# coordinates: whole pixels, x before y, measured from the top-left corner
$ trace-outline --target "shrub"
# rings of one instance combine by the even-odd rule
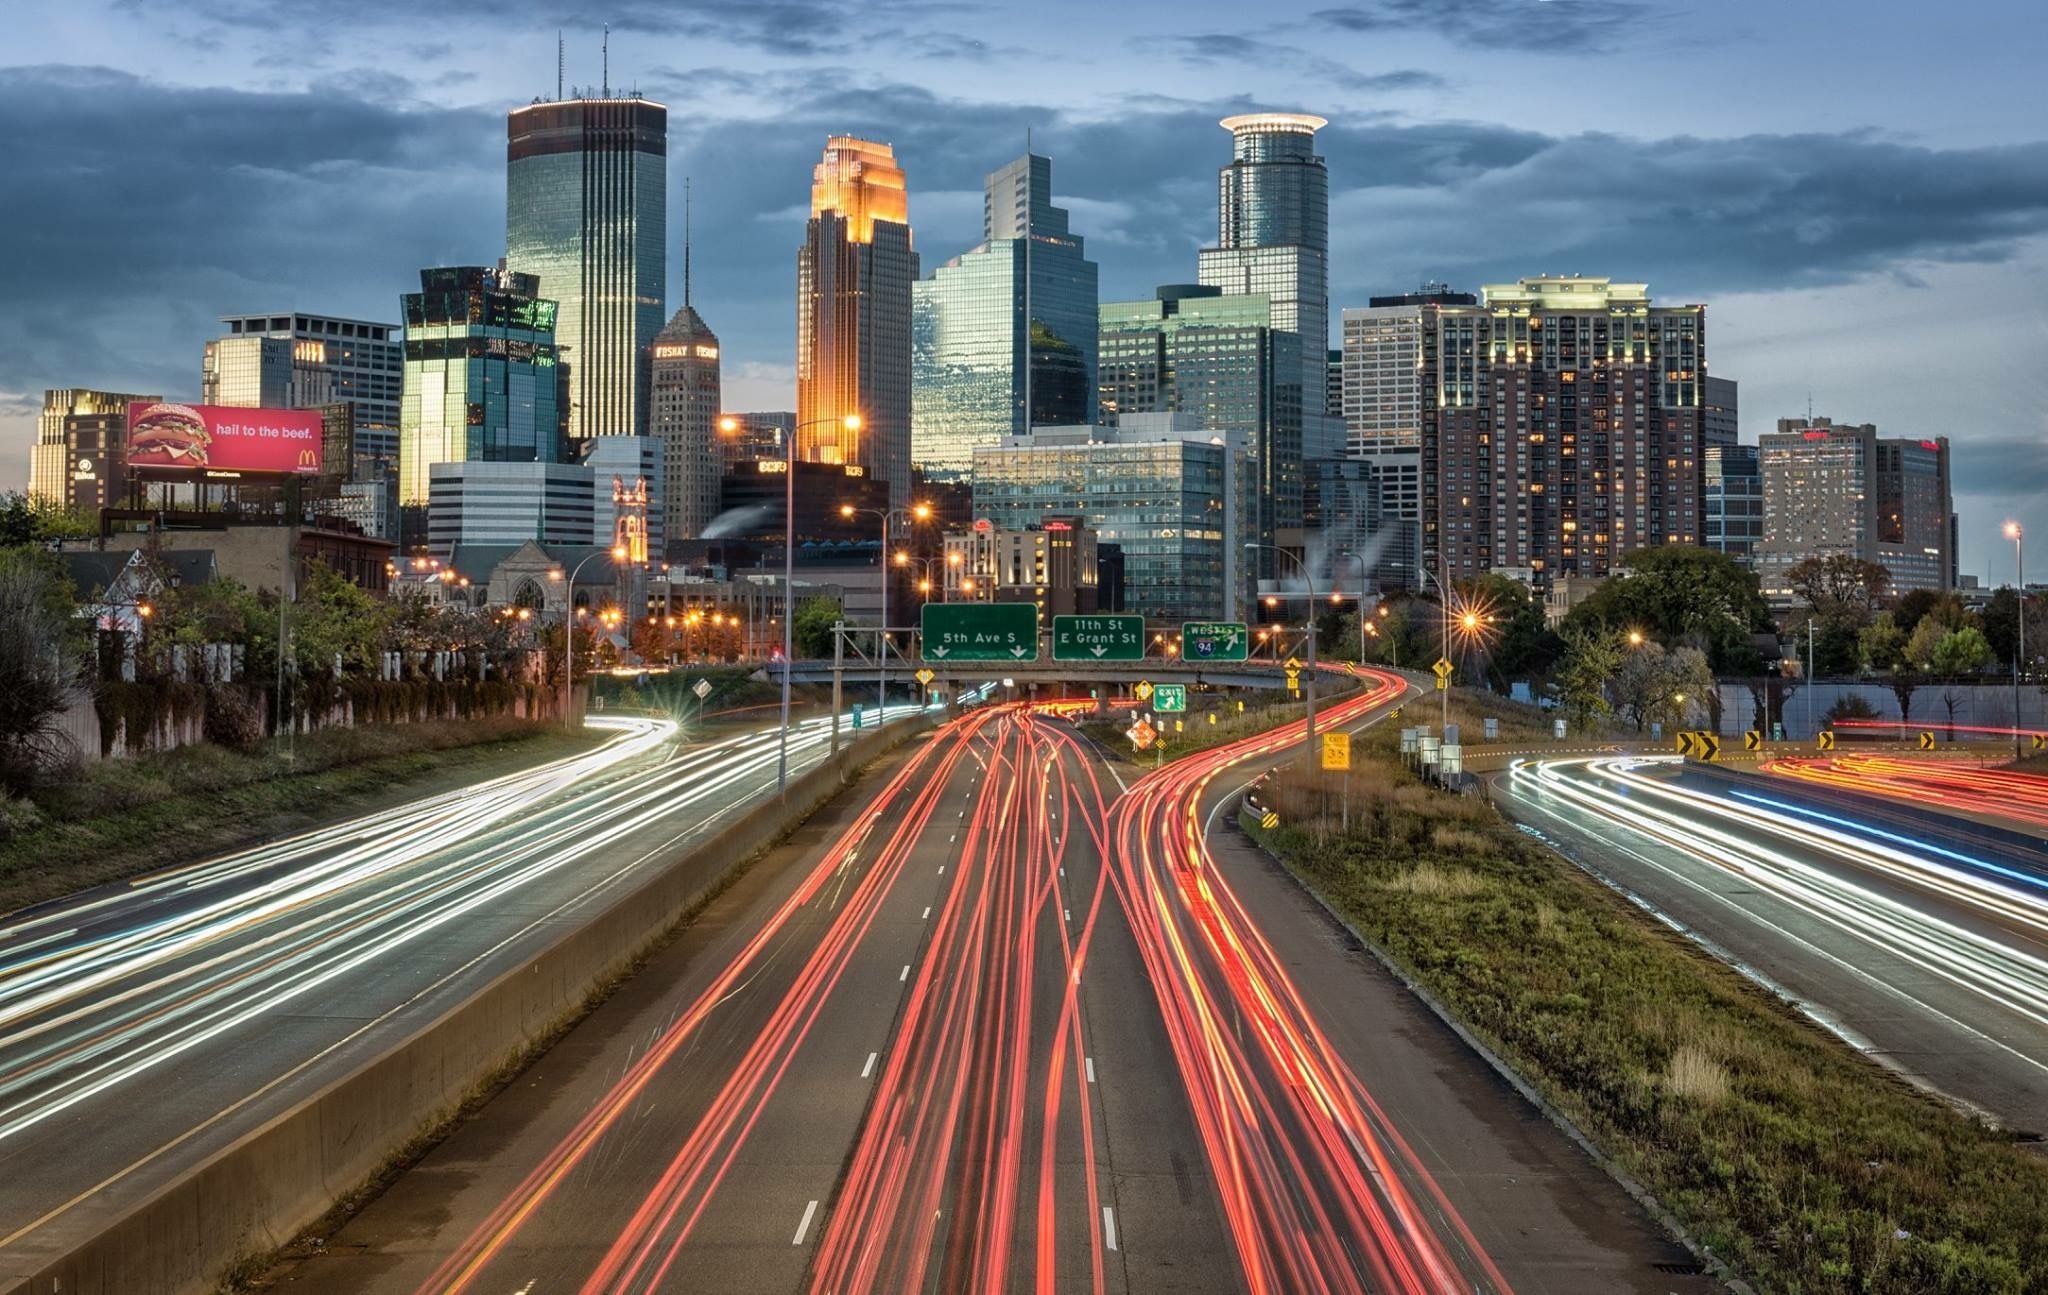
[[[11,796],[0,791],[0,841],[5,841],[36,828],[44,822],[44,815],[32,801]]]
[[[262,710],[247,692],[238,688],[217,686],[207,690],[206,707],[203,728],[205,741],[240,751],[251,751],[265,738],[265,718]]]
[[[1859,694],[1847,694],[1838,699],[1825,711],[1824,721],[1827,726],[1833,726],[1837,721],[1845,719],[1879,719],[1878,710]]]

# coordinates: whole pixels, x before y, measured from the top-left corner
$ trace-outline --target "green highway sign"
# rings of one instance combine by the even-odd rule
[[[1152,700],[1153,709],[1157,712],[1186,712],[1186,684],[1171,683],[1154,685]]]
[[[1248,659],[1249,637],[1246,624],[1237,622],[1184,622],[1182,628],[1182,658],[1191,661],[1244,661]]]
[[[1038,608],[1032,603],[926,603],[921,616],[922,658],[934,662],[977,661],[1036,661],[1038,654]]]
[[[1103,614],[1057,615],[1053,617],[1052,656],[1053,661],[1134,661],[1143,659],[1145,649],[1144,618],[1138,615]]]

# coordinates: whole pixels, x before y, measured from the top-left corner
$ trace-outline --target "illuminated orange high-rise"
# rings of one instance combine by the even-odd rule
[[[799,258],[798,383],[798,454],[804,460],[852,465],[888,482],[892,507],[907,504],[910,484],[911,297],[920,264],[911,242],[904,174],[889,145],[846,136],[829,137],[821,162],[814,169],[810,218]],[[842,421],[847,414],[859,414],[859,431],[847,432]]]

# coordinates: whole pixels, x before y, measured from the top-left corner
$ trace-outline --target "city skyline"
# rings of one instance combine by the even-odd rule
[[[1598,2],[1528,6],[1468,0],[1426,17],[1398,4],[1361,4],[1244,29],[1219,5],[1085,15],[1102,37],[1072,70],[1043,67],[1052,41],[983,17],[891,4],[861,33],[838,6],[802,3],[771,26],[745,10],[685,15],[630,3],[614,14],[610,80],[672,105],[669,190],[697,179],[700,310],[725,341],[728,402],[739,409],[793,404],[788,248],[801,236],[804,178],[822,135],[848,131],[890,141],[913,180],[909,214],[929,266],[974,245],[983,177],[1033,131],[1102,270],[1103,299],[1134,298],[1173,280],[1213,237],[1217,117],[1252,108],[1312,112],[1332,120],[1316,139],[1332,176],[1332,311],[1436,277],[1462,289],[1558,270],[1654,282],[1663,298],[1707,301],[1715,326],[1714,372],[1742,380],[1747,440],[1814,403],[1903,435],[1951,436],[1963,517],[2016,516],[2048,532],[2040,380],[2026,360],[2043,312],[2023,304],[2015,322],[1981,306],[1993,294],[2033,303],[2048,285],[2048,147],[2037,137],[2042,93],[2025,75],[2045,43],[2036,23],[1981,51],[1935,16],[1892,5],[1844,44],[1837,17],[1733,3],[1702,33],[1679,6]],[[440,42],[410,34],[396,7],[367,5],[342,28],[284,13],[220,26],[173,4],[28,8],[0,80],[0,104],[26,128],[4,146],[20,183],[0,206],[19,252],[3,286],[21,307],[0,329],[0,483],[21,484],[43,387],[91,386],[197,395],[193,358],[221,316],[289,299],[304,309],[377,320],[421,265],[479,263],[502,251],[504,114],[552,91],[554,17],[504,28],[458,5]],[[1659,74],[1651,96],[1622,76],[1530,105],[1507,70],[1528,65],[1563,76],[1590,59]],[[1990,521],[1961,535],[1964,570],[2009,581],[2011,558]],[[570,82],[600,81],[595,23],[567,28]],[[83,168],[171,200],[109,205],[100,186],[55,183]],[[167,66],[142,54],[167,40],[183,53],[154,81],[110,68]],[[1825,96],[1776,94],[1824,65],[1838,68]],[[1023,103],[989,89],[1035,71]],[[1952,384],[1914,378],[1927,357],[1940,357]]]

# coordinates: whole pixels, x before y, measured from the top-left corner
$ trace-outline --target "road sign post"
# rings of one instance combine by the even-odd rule
[[[1095,614],[1091,615],[1057,615],[1052,618],[1052,660],[1057,661],[1134,661],[1143,659],[1146,645],[1144,617],[1136,615]]]
[[[1321,767],[1327,771],[1337,771],[1348,770],[1351,766],[1351,735],[1345,732],[1326,732],[1322,737]]]
[[[1038,657],[1038,608],[1032,603],[926,603],[921,612],[921,654],[926,661],[944,663],[963,661],[1035,661]]]
[[[1436,685],[1438,690],[1447,690],[1449,686],[1449,681],[1454,671],[1454,666],[1448,659],[1440,658],[1432,665],[1432,671],[1437,681]]]
[[[1182,622],[1182,656],[1184,660],[1238,662],[1247,660],[1250,642],[1246,624],[1239,622]]]

